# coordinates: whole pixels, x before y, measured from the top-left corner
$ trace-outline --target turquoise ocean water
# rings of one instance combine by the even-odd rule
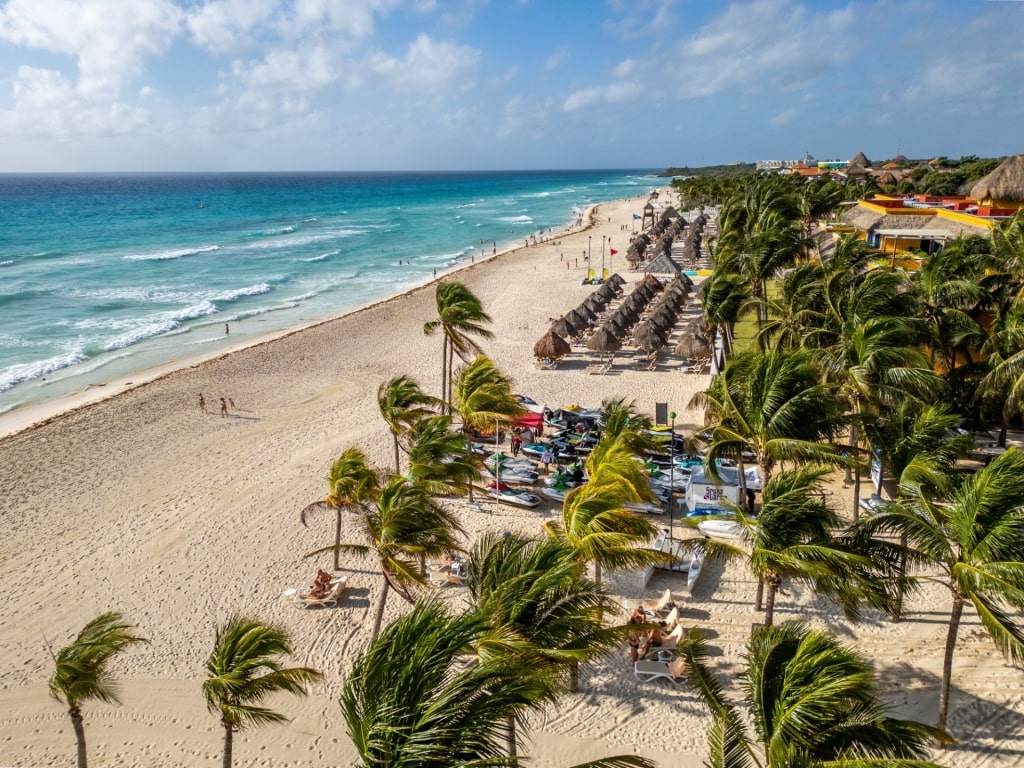
[[[591,204],[641,194],[658,182],[644,171],[554,171],[506,173],[405,173],[0,175],[0,413],[34,402],[45,401],[140,370],[216,350],[245,339],[331,317],[414,287],[480,254],[521,245],[533,233],[562,229]]]

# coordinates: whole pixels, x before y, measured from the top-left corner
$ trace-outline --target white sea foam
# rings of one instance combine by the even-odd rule
[[[317,262],[322,261],[332,256],[337,255],[341,253],[340,249],[332,251],[317,256],[303,259],[300,261],[307,262]]]
[[[533,219],[529,216],[525,215],[520,215],[518,216],[500,217],[499,220],[504,222],[515,223],[533,223]]]
[[[0,261],[0,266],[5,266],[13,264],[15,262],[12,260],[3,260],[5,261]]]
[[[215,305],[208,301],[203,301],[196,305],[152,316],[143,320],[142,324],[105,342],[102,347],[103,351],[111,351],[124,348],[149,338],[165,334],[179,328],[182,322],[212,314],[218,311]]]
[[[313,298],[317,296],[317,291],[311,291],[304,294],[286,299],[283,301],[289,302],[300,303],[308,300]]]
[[[54,372],[80,363],[87,359],[84,353],[80,349],[43,360],[9,366],[0,373],[0,393],[9,389],[20,383],[43,377]]]
[[[198,255],[219,250],[221,246],[214,245],[184,249],[162,251],[139,254],[129,254],[122,257],[127,260],[140,261],[159,260],[172,260],[190,256]]]
[[[210,297],[212,301],[219,302],[229,302],[243,297],[261,295],[269,292],[273,289],[266,283],[259,284],[238,289],[221,292]]]

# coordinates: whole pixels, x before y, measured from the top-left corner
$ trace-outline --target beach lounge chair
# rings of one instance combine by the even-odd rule
[[[662,610],[671,603],[675,604],[670,589],[666,589],[659,599],[653,601],[645,602],[643,607],[656,613]]]
[[[297,607],[305,608],[314,607],[336,607],[343,593],[347,586],[347,576],[332,582],[332,585],[326,595],[319,597],[314,597],[308,593],[299,595],[295,600],[293,604]]]
[[[664,619],[666,630],[671,631],[675,629],[678,624],[678,607],[673,607]]]
[[[640,659],[634,663],[634,676],[641,682],[649,682],[660,678],[669,679],[675,686],[685,680],[686,662],[681,658],[677,658],[672,661],[666,662]]]

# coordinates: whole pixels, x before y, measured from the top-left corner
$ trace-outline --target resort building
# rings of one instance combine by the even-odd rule
[[[871,245],[894,256],[914,251],[931,253],[959,236],[978,235],[989,238],[995,224],[1024,208],[1024,155],[1014,155],[973,186],[969,196],[931,196],[922,194],[902,196],[883,195],[858,203],[839,217],[842,223],[853,227],[857,233]]]

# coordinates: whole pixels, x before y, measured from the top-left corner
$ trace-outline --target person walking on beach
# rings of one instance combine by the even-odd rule
[[[220,415],[225,418],[228,414],[228,406],[224,398],[220,398]]]
[[[201,392],[198,397],[198,402],[200,411],[204,414],[208,413],[207,412],[206,405],[204,397]]]

